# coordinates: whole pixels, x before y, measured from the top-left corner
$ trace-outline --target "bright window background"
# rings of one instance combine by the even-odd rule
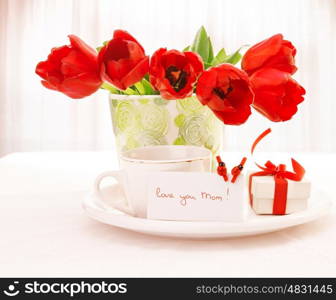
[[[113,30],[119,28],[126,29],[142,43],[149,55],[158,48],[163,47],[181,49],[192,42],[195,33],[203,23],[211,36],[216,49],[223,46],[232,51],[244,44],[253,44],[276,33],[283,33],[286,39],[291,40],[298,49],[297,59],[298,71],[294,76],[307,90],[306,101],[299,106],[299,112],[292,121],[280,124],[272,123],[255,112],[247,123],[239,127],[225,127],[225,150],[247,151],[252,139],[263,130],[271,126],[275,132],[272,141],[263,149],[282,151],[336,151],[336,103],[335,99],[336,71],[336,1],[332,0],[245,0],[210,0],[169,0],[164,1],[150,0],[134,1],[126,0],[0,0],[0,155],[16,151],[79,150],[109,150],[114,148],[114,141],[106,92],[100,91],[95,95],[82,100],[72,100],[61,94],[47,90],[40,85],[38,76],[33,73],[37,62],[46,58],[51,48],[68,43],[66,36],[71,33],[78,35],[93,46],[97,46],[103,41],[111,38]]]

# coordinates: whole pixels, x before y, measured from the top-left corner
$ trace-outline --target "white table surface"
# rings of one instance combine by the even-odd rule
[[[81,202],[90,189],[93,179],[102,171],[116,168],[117,161],[114,155],[108,152],[47,152],[43,153],[14,153],[0,159],[0,277],[51,276],[120,277],[147,276],[199,276],[203,277],[262,276],[336,276],[336,230],[335,211],[334,207],[329,215],[317,221],[273,233],[250,237],[212,240],[185,240],[148,236],[101,224],[87,217],[81,207]],[[336,155],[330,154],[293,154],[293,156],[306,167],[308,175],[314,185],[327,191],[336,202],[335,186]],[[229,157],[238,157],[235,153]]]

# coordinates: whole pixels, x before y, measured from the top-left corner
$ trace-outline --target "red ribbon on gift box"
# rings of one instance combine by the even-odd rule
[[[253,196],[251,191],[252,185],[252,178],[255,176],[273,176],[275,183],[274,195],[273,210],[273,215],[284,215],[286,212],[287,197],[288,187],[288,179],[295,181],[301,181],[305,173],[305,169],[295,160],[293,158],[291,159],[292,167],[294,172],[286,171],[286,164],[280,164],[277,166],[270,161],[268,161],[262,166],[256,163],[256,164],[261,170],[250,175],[249,180],[249,187],[250,203],[252,207],[253,201]],[[251,154],[253,155],[255,149],[259,142],[272,131],[270,128],[261,133],[258,137],[254,142],[251,148]]]

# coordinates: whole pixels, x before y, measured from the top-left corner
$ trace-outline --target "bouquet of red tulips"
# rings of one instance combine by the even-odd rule
[[[159,94],[166,100],[182,99],[191,96],[194,92],[201,103],[208,106],[223,123],[231,125],[239,125],[245,123],[251,114],[251,107],[272,121],[276,122],[289,120],[297,111],[297,105],[304,100],[305,90],[291,77],[297,70],[294,59],[297,51],[290,41],[284,40],[282,34],[277,34],[253,46],[242,56],[239,49],[232,54],[227,55],[223,47],[215,56],[210,38],[203,27],[198,32],[192,45],[187,47],[183,51],[160,48],[149,58],[141,44],[128,32],[121,30],[114,31],[113,38],[105,43],[96,50],[88,45],[75,35],[69,35],[70,44],[52,49],[47,60],[37,64],[36,72],[42,79],[42,83],[46,88],[59,91],[74,99],[82,98],[90,95],[100,88],[104,88],[115,94],[134,95],[152,95]],[[241,60],[241,69],[234,66]]]

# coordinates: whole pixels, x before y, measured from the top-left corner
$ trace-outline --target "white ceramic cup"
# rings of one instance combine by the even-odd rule
[[[122,186],[125,196],[125,201],[122,203],[114,204],[115,208],[137,217],[146,218],[147,214],[147,191],[148,173],[164,171],[165,172],[173,171],[190,172],[211,172],[212,154],[210,150],[201,147],[193,146],[163,145],[161,146],[152,146],[133,149],[122,153],[120,157],[120,164],[121,170],[108,171],[101,174],[95,179],[94,189],[96,193],[100,193],[100,185],[102,180],[106,177],[113,177]]]

